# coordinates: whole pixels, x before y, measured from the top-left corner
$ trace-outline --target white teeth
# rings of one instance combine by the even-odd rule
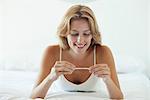
[[[78,47],[84,47],[84,45],[78,45]]]
[[[82,48],[86,45],[80,45],[76,44],[76,45],[78,48]]]

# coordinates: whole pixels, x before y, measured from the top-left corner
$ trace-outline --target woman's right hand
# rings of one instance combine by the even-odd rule
[[[56,61],[54,65],[51,70],[51,73],[49,74],[49,78],[54,81],[57,80],[58,77],[63,74],[72,74],[72,73],[75,69],[76,66],[73,64],[69,62],[65,61]]]

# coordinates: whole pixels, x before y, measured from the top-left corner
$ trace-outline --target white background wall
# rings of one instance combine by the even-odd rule
[[[150,1],[148,0],[148,41],[149,39],[148,45],[148,49],[149,47],[148,52],[148,57],[149,67],[149,71],[148,72],[150,77]]]
[[[21,66],[25,68],[29,65],[34,65],[32,66],[38,65],[41,56],[44,48],[48,45],[52,44],[57,43],[56,33],[56,29],[61,19],[65,12],[72,4],[63,0],[53,0],[53,2],[50,0],[1,0],[0,5],[1,9],[0,12],[2,16],[0,16],[0,31],[1,32],[0,36],[0,40],[1,44],[0,43],[1,50],[0,54],[1,58],[1,65],[2,65],[0,69],[4,69],[9,66],[15,66],[16,64]],[[108,45],[112,49],[114,54],[124,54],[133,56],[143,60],[143,61],[148,67],[150,64],[148,61],[150,61],[150,31],[148,27],[150,27],[148,23],[148,14],[150,17],[150,13],[148,13],[148,4],[149,0],[95,0],[94,2],[86,3],[85,4],[90,6],[94,11],[99,25],[102,33],[103,43]],[[149,22],[150,24],[150,19]]]
[[[3,35],[2,30],[2,23],[3,25],[2,20],[3,20],[2,17],[3,8],[3,4],[1,0],[0,2],[0,60],[2,60],[2,33]]]

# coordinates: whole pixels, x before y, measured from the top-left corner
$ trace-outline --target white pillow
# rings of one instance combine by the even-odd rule
[[[36,62],[35,59],[31,58],[29,60],[29,58],[25,56],[26,57],[12,57],[6,58],[1,61],[0,62],[0,70],[13,70],[28,71],[38,71],[39,69],[39,62],[36,58]]]
[[[18,56],[14,57],[15,56],[11,57],[8,57],[0,61],[0,70],[16,70],[33,71],[38,71],[40,67],[40,60],[41,58],[42,57],[38,56],[34,58],[32,57],[33,58],[26,56]],[[144,72],[146,68],[145,65],[142,60],[136,57],[123,54],[114,54],[115,63],[116,65],[116,69],[118,73],[123,73],[140,72]]]
[[[128,55],[122,55],[124,54],[120,55],[122,54],[118,55],[115,55],[115,57],[116,69],[118,73],[124,73],[139,72],[144,72],[146,69],[146,67],[143,61],[140,59],[136,57]]]

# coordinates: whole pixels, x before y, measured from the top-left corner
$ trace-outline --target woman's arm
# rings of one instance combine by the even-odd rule
[[[39,85],[33,88],[32,93],[30,97],[33,99],[37,98],[41,98],[44,99],[45,95],[46,95],[49,88],[53,82],[53,80],[52,80],[48,77],[46,77]]]
[[[59,55],[59,46],[50,46],[52,47],[48,47],[45,53],[43,61],[39,75],[35,86],[33,89],[31,96],[31,98],[43,98],[44,100],[45,94],[46,96],[48,90],[53,82],[56,80],[57,80],[58,77],[63,74],[72,74],[72,73],[75,69],[76,66],[69,62],[65,61],[58,61]]]
[[[97,51],[100,51],[100,55],[98,56],[102,57],[101,61],[102,60],[100,64],[97,64],[91,67],[91,72],[95,74],[98,78],[99,77],[103,78],[104,82],[106,85],[107,89],[109,93],[110,98],[113,99],[122,99],[123,97],[123,95],[121,91],[117,75],[116,71],[115,66],[114,60],[111,52],[109,48],[105,46],[101,46],[103,47],[99,47],[98,46]]]
[[[50,77],[49,73],[51,72],[51,69],[54,64],[56,59],[55,57],[55,53],[54,48],[53,46],[48,46],[50,47],[46,48],[46,51],[45,51],[41,66],[40,72],[39,73],[38,78],[35,85],[33,89],[30,97],[33,99],[36,98],[43,98],[44,100],[45,95],[46,95],[49,88],[53,82],[54,80]]]
[[[106,74],[106,78],[105,76],[104,81],[106,85],[111,99],[122,99],[123,97],[123,95],[121,91],[118,79],[116,70],[113,56],[110,49],[108,47],[104,46],[102,47],[103,49],[103,53],[105,56],[104,57],[105,61],[108,66],[110,70],[110,76],[109,78]]]

